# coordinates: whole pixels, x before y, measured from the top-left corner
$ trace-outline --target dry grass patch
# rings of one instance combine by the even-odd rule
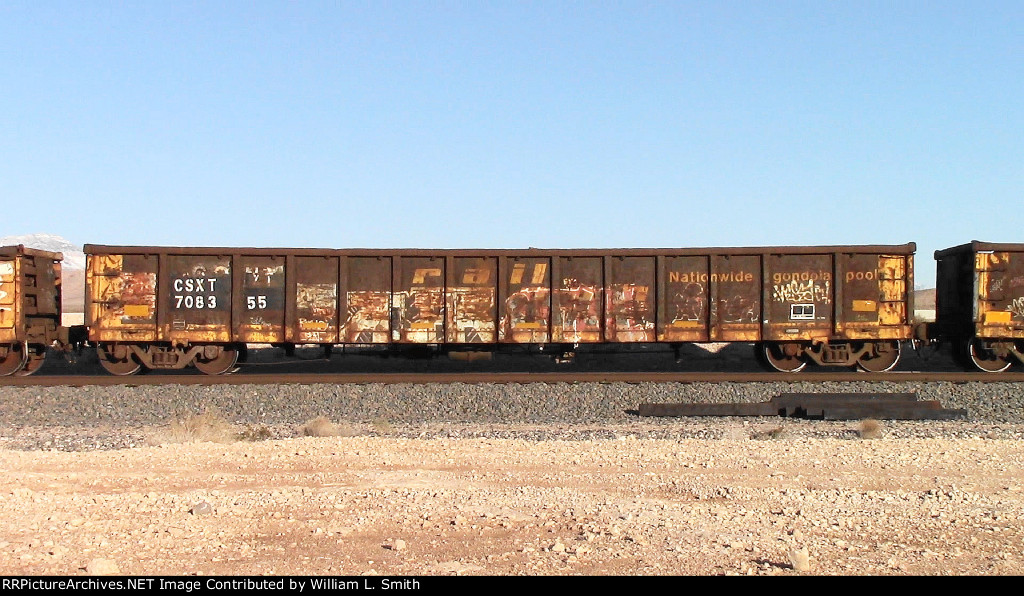
[[[303,436],[318,437],[349,436],[352,434],[342,427],[332,422],[326,416],[320,416],[307,422],[301,427],[300,431]]]
[[[247,441],[251,442],[267,440],[272,437],[272,433],[269,428],[264,425],[250,425],[236,435],[236,439],[242,441]]]
[[[218,414],[213,412],[202,412],[204,413],[179,418],[172,421],[167,428],[155,433],[150,439],[150,443],[155,444],[206,442],[223,443],[229,443],[238,440],[238,435],[233,426]]]
[[[865,419],[860,422],[857,431],[861,439],[874,439],[881,438],[882,434],[882,425],[878,420],[872,419]]]
[[[380,434],[388,434],[392,432],[393,428],[390,422],[386,419],[382,417],[379,417],[373,420],[372,425],[374,431]]]
[[[751,434],[751,438],[755,440],[765,440],[780,439],[784,437],[785,433],[785,428],[781,426],[772,427],[772,428],[756,430]]]

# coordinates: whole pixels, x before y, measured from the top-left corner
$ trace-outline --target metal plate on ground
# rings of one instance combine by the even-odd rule
[[[769,402],[749,403],[641,404],[638,411],[640,416],[683,417],[692,416],[774,416],[798,418],[832,420],[853,420],[867,418],[902,420],[948,420],[968,417],[967,409],[944,409],[937,400],[918,401],[916,393],[788,393],[775,396]]]

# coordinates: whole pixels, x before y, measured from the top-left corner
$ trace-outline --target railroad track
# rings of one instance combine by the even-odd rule
[[[901,383],[946,382],[960,383],[973,382],[993,383],[1024,382],[1024,373],[989,374],[972,372],[899,372],[877,373],[855,372],[807,372],[796,374],[733,372],[462,372],[428,373],[393,372],[367,373],[283,373],[250,372],[244,369],[234,374],[217,376],[184,373],[164,374],[159,372],[125,377],[105,375],[79,375],[59,374],[18,377],[0,377],[0,386],[59,386],[218,385],[341,384],[455,383],[478,384],[585,383],[756,383],[779,382],[810,383],[839,382],[882,382]]]

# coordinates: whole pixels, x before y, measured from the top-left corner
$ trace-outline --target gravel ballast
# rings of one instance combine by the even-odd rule
[[[799,382],[758,383],[652,383],[424,384],[183,386],[0,387],[0,435],[10,448],[75,450],[129,447],[140,444],[151,430],[199,413],[213,413],[234,425],[267,427],[270,437],[297,436],[299,426],[320,415],[348,427],[350,433],[426,436],[520,436],[524,432],[535,438],[590,438],[627,433],[651,438],[732,436],[735,424],[785,424],[790,432],[821,436],[849,433],[850,423],[771,418],[641,418],[634,413],[642,403],[761,403],[783,393],[916,393],[919,400],[938,400],[944,408],[968,410],[967,420],[887,422],[887,433],[895,437],[966,436],[1020,437],[1024,431],[1024,393],[1016,383]]]

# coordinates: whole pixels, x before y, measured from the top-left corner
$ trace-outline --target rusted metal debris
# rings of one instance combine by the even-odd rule
[[[813,419],[836,420],[853,420],[867,418],[902,420],[947,420],[968,417],[967,409],[944,409],[937,400],[917,401],[917,393],[789,393],[775,396],[769,402],[751,403],[642,404],[639,408],[639,416],[681,417],[692,416],[774,416]]]

